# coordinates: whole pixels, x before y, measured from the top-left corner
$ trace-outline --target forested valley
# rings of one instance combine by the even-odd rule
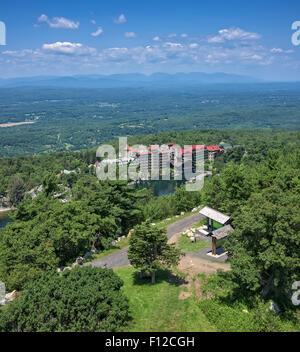
[[[260,84],[218,84],[177,87],[165,89],[161,88],[122,88],[102,89],[48,88],[42,87],[34,88],[26,87],[0,89],[0,156],[9,156],[66,151],[72,151],[92,148],[121,136],[127,136],[151,134],[160,132],[207,129],[237,129],[294,130],[299,128],[300,90],[299,83],[262,83]],[[27,123],[23,125],[4,126],[17,123]]]
[[[181,132],[172,131],[158,134],[133,136],[129,138],[129,145],[140,143],[146,145],[174,142],[182,145],[231,143],[234,147],[210,164],[213,176],[206,180],[203,190],[196,192],[186,192],[184,185],[168,196],[156,197],[147,189],[138,190],[120,181],[99,182],[89,165],[96,161],[96,149],[7,158],[0,159],[1,197],[9,197],[16,210],[11,212],[12,223],[0,230],[0,280],[6,283],[8,290],[19,290],[22,297],[0,310],[0,331],[54,331],[118,331],[126,328],[130,320],[129,304],[121,289],[123,283],[113,274],[98,273],[94,269],[84,268],[89,276],[107,275],[108,286],[99,287],[85,278],[84,273],[77,269],[60,277],[56,271],[58,267],[70,265],[76,259],[95,246],[99,252],[109,250],[112,242],[121,236],[127,236],[131,230],[147,221],[158,223],[183,212],[187,213],[200,205],[207,205],[233,217],[234,232],[225,243],[232,270],[205,279],[204,288],[215,293],[213,297],[198,301],[193,301],[200,313],[205,315],[218,332],[238,328],[244,331],[299,331],[299,314],[296,307],[291,304],[292,284],[300,279],[300,132],[287,131],[212,130],[192,130]],[[69,287],[68,291],[59,291],[62,302],[66,302],[78,288],[75,284],[67,284],[74,281],[85,282],[90,290],[101,290],[109,295],[106,307],[112,316],[99,325],[99,321],[89,314],[84,318],[75,315],[69,316],[63,303],[59,306],[60,313],[67,317],[64,321],[59,319],[48,306],[43,308],[43,316],[36,316],[28,302],[31,294],[36,305],[42,299],[39,293],[51,297],[51,287]],[[282,311],[279,315],[269,312],[266,308],[270,299],[276,301]],[[33,199],[25,195],[27,191],[42,184],[44,189]],[[64,169],[77,171],[72,174],[57,176]],[[84,293],[80,303],[84,312]],[[100,303],[102,298],[97,296],[95,300]],[[117,145],[117,141],[112,140],[110,144]],[[243,309],[251,313],[242,313]],[[54,197],[59,192],[62,196]],[[78,325],[73,323],[78,318]]]

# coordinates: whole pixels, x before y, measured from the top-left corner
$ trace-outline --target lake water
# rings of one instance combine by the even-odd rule
[[[146,188],[148,189],[152,189],[154,196],[160,197],[161,196],[166,196],[175,192],[176,188],[180,186],[185,181],[178,181],[172,180],[166,181],[160,180],[157,180],[153,181],[145,181],[134,186],[137,189],[142,189]]]
[[[0,228],[3,228],[11,221],[8,216],[8,213],[0,213]]]

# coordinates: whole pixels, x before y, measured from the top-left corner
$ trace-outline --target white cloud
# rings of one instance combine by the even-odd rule
[[[254,60],[262,60],[263,59],[262,56],[255,54],[250,57]]]
[[[123,24],[127,22],[127,20],[124,14],[121,14],[118,18],[114,20],[114,23],[119,24]]]
[[[151,40],[156,41],[160,41],[161,40],[159,36],[156,36]]]
[[[293,55],[283,55],[289,51],[276,47],[267,48],[253,40],[256,35],[240,30],[223,30],[218,33],[218,40],[208,41],[208,37],[189,37],[185,39],[179,34],[174,40],[162,35],[154,37],[151,45],[123,47],[108,47],[101,50],[89,47],[77,42],[60,41],[45,44],[39,49],[0,52],[0,70],[9,67],[13,71],[22,67],[30,69],[35,68],[36,72],[56,72],[54,68],[61,72],[86,72],[91,69],[106,72],[116,71],[116,69],[125,70],[138,68],[142,70],[146,68],[157,70],[157,68],[169,67],[180,70],[183,68],[200,70],[209,67],[210,69],[221,70],[228,68],[244,69],[261,67],[273,64],[286,63],[286,58],[293,60]],[[92,35],[101,35],[102,27],[95,27],[96,31]],[[133,32],[127,32],[126,38],[133,38],[137,35]],[[248,42],[240,38],[248,38]],[[45,16],[40,19],[45,21]]]
[[[96,49],[83,46],[84,45],[80,43],[62,42],[54,42],[56,43],[47,44],[43,44],[42,49],[46,51],[60,54],[79,55],[88,55],[88,54],[92,55],[96,53]]]
[[[211,37],[208,38],[208,42],[211,43],[222,43],[226,41],[227,40],[251,40],[258,39],[261,37],[258,33],[244,31],[243,29],[237,28],[231,28],[227,29],[223,29],[218,32],[218,35]]]
[[[182,38],[187,38],[188,36],[188,35],[184,33],[182,34],[181,35]]]
[[[295,52],[292,50],[284,50],[280,48],[273,48],[269,51],[272,53],[276,53],[274,54],[279,53],[284,53],[289,54]]]
[[[92,33],[91,32],[91,36],[96,37],[102,34],[103,32],[103,31],[102,27],[98,27],[97,31],[96,31]]]
[[[272,48],[270,51],[273,53],[282,53],[283,51],[283,49],[279,48]]]
[[[34,53],[34,51],[30,49],[25,49],[18,51],[6,50],[8,51],[3,51],[2,54],[16,57],[24,57],[26,56]]]
[[[166,42],[164,45],[164,47],[169,48],[183,48],[183,45],[180,43]]]
[[[126,38],[135,38],[137,36],[136,33],[132,32],[126,32],[125,35]]]
[[[95,26],[96,22],[93,18],[90,22],[92,23],[90,24],[94,24]]]
[[[174,33],[173,33],[169,35],[168,34],[168,38],[174,38],[178,35]]]
[[[49,19],[47,15],[43,14],[38,18],[38,22],[42,23],[43,22],[47,23],[51,28],[67,29],[71,29],[74,30],[79,28],[80,24],[79,22],[76,22],[72,20],[64,18],[65,17],[55,17],[51,19]]]

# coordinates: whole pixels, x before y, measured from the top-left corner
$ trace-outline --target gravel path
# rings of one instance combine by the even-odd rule
[[[129,261],[127,255],[128,247],[121,250],[110,255],[106,257],[86,264],[84,265],[91,265],[95,267],[109,268],[113,268],[125,266],[129,265]],[[169,239],[176,235],[176,234],[181,233],[186,229],[204,219],[204,217],[198,213],[183,219],[171,224],[167,228],[167,235]]]

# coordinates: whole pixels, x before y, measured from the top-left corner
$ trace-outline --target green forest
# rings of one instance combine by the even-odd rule
[[[141,248],[151,238],[162,251],[160,259],[154,259],[151,265],[141,260],[143,253],[131,251],[132,264],[146,273],[157,271],[156,295],[162,294],[169,280],[165,270],[178,261],[179,252],[166,245],[161,235],[165,230],[147,230],[151,225],[185,212],[189,212],[200,205],[207,205],[232,216],[234,231],[226,240],[225,247],[228,252],[231,271],[201,278],[204,292],[208,292],[207,298],[199,300],[192,297],[183,303],[187,322],[192,319],[191,310],[198,316],[200,322],[208,321],[213,331],[297,331],[300,327],[299,311],[291,302],[292,284],[300,279],[300,133],[291,131],[223,130],[191,130],[182,132],[172,131],[158,134],[133,136],[129,138],[129,145],[140,143],[147,145],[174,142],[182,145],[230,142],[234,147],[220,157],[211,165],[213,174],[205,183],[204,188],[197,192],[186,192],[184,185],[168,196],[155,197],[150,190],[133,188],[125,182],[115,181],[99,182],[88,165],[96,161],[95,149],[7,158],[0,159],[1,195],[7,197],[16,210],[11,212],[12,223],[0,230],[0,281],[5,282],[9,291],[16,290],[21,291],[21,297],[0,310],[0,331],[120,331],[144,329],[146,319],[132,301],[131,294],[146,300],[152,289],[139,278],[132,280],[136,272],[121,268],[114,271],[102,269],[85,268],[81,271],[77,268],[60,276],[57,272],[57,268],[71,265],[75,259],[94,247],[103,252],[110,249],[113,241],[135,229],[130,241],[132,248]],[[33,199],[27,196],[26,191],[43,184],[43,190]],[[267,308],[271,299],[280,306],[280,314],[269,312]],[[82,282],[85,288],[76,301],[77,281]],[[62,169],[77,170],[76,174],[56,176]],[[88,277],[105,277],[103,284],[90,282]],[[179,293],[170,286],[170,298],[175,306],[179,304],[172,295]],[[102,292],[91,302],[87,303],[90,292]],[[36,315],[35,306],[41,306],[42,314]],[[66,309],[75,302],[76,309]],[[53,296],[60,302],[55,307]],[[189,324],[179,331],[187,331]],[[167,266],[159,265],[163,260]],[[174,271],[179,278],[180,272]],[[165,311],[165,316],[172,313]],[[58,192],[63,195],[55,197]],[[69,200],[63,204],[62,199]]]
[[[235,129],[294,130],[299,127],[300,88],[298,83],[264,83],[260,84],[220,85],[206,85],[194,87],[166,89],[137,88],[109,89],[19,88],[0,89],[0,156],[12,156],[38,153],[81,150],[95,147],[121,136],[144,135],[167,131],[180,131],[189,129]],[[32,121],[33,124],[1,128],[2,124]]]

